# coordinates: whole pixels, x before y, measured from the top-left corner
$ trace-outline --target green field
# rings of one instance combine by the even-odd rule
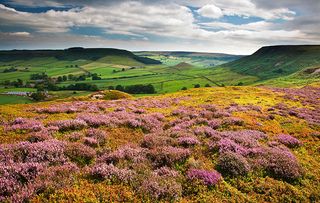
[[[47,51],[42,50],[36,51],[0,51],[0,87],[0,92],[15,91],[37,91],[32,88],[25,89],[10,87],[5,87],[4,82],[20,79],[25,83],[30,80],[30,75],[38,73],[46,73],[49,77],[54,78],[71,74],[75,76],[90,74],[97,74],[102,80],[93,80],[88,76],[85,81],[69,80],[56,84],[61,87],[79,83],[95,84],[100,89],[106,89],[110,86],[120,85],[125,86],[141,84],[152,84],[155,88],[157,94],[168,93],[178,91],[185,87],[189,89],[198,84],[202,87],[206,85],[215,86],[257,85],[280,86],[301,86],[320,81],[320,46],[279,46],[277,47],[266,47],[262,48],[252,55],[244,57],[231,55],[187,52],[138,52],[132,53],[124,50],[110,49],[74,49]],[[63,98],[74,96],[73,91],[62,91],[58,92],[49,92],[52,98]],[[7,103],[18,98],[6,96],[0,99],[2,103]],[[15,68],[15,72],[3,72],[11,68]],[[82,94],[89,94],[88,91]],[[23,102],[25,99],[19,98]]]
[[[6,95],[0,95],[0,102],[1,106],[3,104],[21,104],[32,103],[32,100],[28,99],[30,98],[20,96]]]

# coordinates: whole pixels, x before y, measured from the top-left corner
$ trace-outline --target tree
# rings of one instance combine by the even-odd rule
[[[80,81],[85,81],[86,80],[86,76],[85,75],[81,75],[75,80]]]
[[[115,89],[114,86],[109,86],[108,89],[110,90],[114,90]]]
[[[63,75],[62,79],[64,80],[62,81],[67,81],[67,76]]]
[[[187,87],[182,87],[181,91],[182,90],[187,90]]]
[[[125,90],[124,87],[121,85],[117,85],[115,89],[119,91],[125,92],[123,91]]]
[[[99,74],[96,73],[94,73],[90,76],[92,76],[92,80],[101,80],[102,78],[97,75]]]
[[[68,76],[68,80],[74,80],[74,75],[73,74],[69,74]]]
[[[41,101],[45,100],[47,96],[46,96],[45,92],[41,91],[37,91],[37,92],[31,94],[30,96],[33,100],[37,101]]]
[[[60,76],[58,76],[57,80],[58,82],[62,82],[63,80],[64,79]]]
[[[200,88],[200,84],[196,84],[195,83],[194,88]]]
[[[211,87],[210,84],[206,84],[205,87]]]
[[[242,82],[240,82],[236,85],[239,86],[243,86],[245,84]]]
[[[154,86],[150,84],[147,85],[139,84],[137,85],[126,86],[124,91],[131,94],[154,94],[156,92]]]

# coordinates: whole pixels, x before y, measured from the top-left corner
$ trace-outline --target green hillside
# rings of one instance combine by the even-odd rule
[[[103,90],[120,86],[124,87],[142,84],[147,85],[152,84],[157,94],[169,93],[198,86],[234,86],[257,85],[278,86],[289,87],[306,85],[320,81],[320,46],[277,46],[275,47],[263,47],[251,56],[244,57],[232,62],[227,62],[241,57],[232,55],[188,52],[137,52],[133,53],[128,51],[116,49],[95,49],[73,48],[62,50],[22,50],[0,51],[0,92],[17,91],[17,87],[22,88],[30,88],[35,92],[37,88],[37,81],[30,79],[32,75],[45,73],[60,89],[49,91],[53,98],[62,98],[73,95],[73,91],[61,90],[64,87],[77,84],[83,84],[96,85],[98,89]],[[15,86],[14,83],[18,80],[22,81],[21,85]],[[93,79],[92,75],[96,75],[100,79]],[[213,64],[226,63],[218,66]],[[81,94],[91,94],[85,91]],[[60,80],[63,76],[66,80]],[[9,102],[4,103],[13,103],[6,98]],[[69,78],[70,74],[74,78]],[[79,90],[76,94],[80,94]]]
[[[109,56],[120,56],[124,57],[146,64],[160,64],[160,62],[149,58],[140,57],[135,55],[131,52],[124,50],[108,48],[86,48],[76,47],[63,50],[18,50],[4,51],[0,51],[0,62],[8,62],[20,60],[29,60],[49,57],[50,58],[52,57],[58,60],[63,61],[88,60],[95,61],[104,57]]]
[[[320,45],[294,45],[292,46],[275,46],[263,47],[253,54],[232,62],[222,65],[222,66],[240,74],[255,76],[259,78],[259,80],[265,80],[278,78],[290,75],[311,66],[320,65]]]
[[[233,61],[238,59],[242,57],[243,56],[237,55],[232,55],[220,53],[216,53],[196,52],[185,52],[181,51],[177,52],[161,51],[149,51],[147,52],[135,52],[135,54],[141,56],[150,58],[161,61],[164,64],[171,66],[177,65],[178,64],[184,62],[191,64],[195,66],[207,67],[211,67],[219,65]]]

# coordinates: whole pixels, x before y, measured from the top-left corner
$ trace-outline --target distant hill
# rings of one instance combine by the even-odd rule
[[[137,55],[154,59],[159,60],[163,63],[171,66],[176,65],[182,62],[186,62],[193,65],[200,67],[211,67],[234,61],[244,56],[236,55],[232,55],[220,53],[216,53],[196,52],[174,51],[143,51],[141,52],[133,52]]]
[[[190,64],[185,62],[182,62],[176,65],[171,67],[172,68],[174,68],[180,70],[190,69],[194,67]]]
[[[161,62],[156,60],[144,57],[138,56],[129,51],[117,49],[107,48],[86,48],[76,47],[63,50],[18,50],[4,51],[0,51],[0,62],[7,62],[19,60],[29,60],[37,58],[52,57],[56,58],[58,60],[68,61],[81,60],[90,60],[95,61],[107,56],[119,56],[128,58],[144,64],[160,64]]]
[[[313,66],[320,65],[320,45],[292,45],[288,46],[273,46],[263,47],[253,54],[223,65],[221,66],[240,74],[247,75],[255,76],[259,78],[259,80],[265,80],[277,78],[290,75],[297,72]]]

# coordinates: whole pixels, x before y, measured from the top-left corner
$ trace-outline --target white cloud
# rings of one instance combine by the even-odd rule
[[[254,30],[252,31],[267,30],[272,29],[274,28],[274,24],[270,22],[262,21],[255,22],[244,24],[239,24],[241,25],[236,24],[221,22],[215,21],[216,22],[202,23],[199,24],[205,26],[203,27],[208,29],[213,28],[217,29],[236,30]]]
[[[302,20],[299,27],[295,26],[295,13],[284,5],[276,7],[261,7],[256,5],[253,0],[171,0],[163,0],[161,3],[149,0],[133,1],[127,1],[121,0],[105,3],[101,0],[99,4],[80,0],[76,2],[84,2],[83,6],[63,11],[52,10],[41,13],[22,12],[0,4],[0,26],[18,27],[20,32],[0,33],[0,47],[26,47],[31,46],[41,48],[64,48],[70,46],[105,47],[115,47],[136,50],[186,50],[193,51],[226,52],[240,54],[250,54],[261,46],[274,44],[313,43],[320,42],[319,36],[315,34],[309,34],[304,31],[309,30],[317,34],[318,27],[312,27],[317,20],[309,24]],[[128,35],[127,40],[116,40],[106,37],[90,36],[70,34],[71,28],[92,27],[101,29],[105,34]],[[261,21],[239,25],[228,22],[222,22],[219,18],[223,15],[249,17],[253,16],[263,18]],[[215,21],[204,23],[195,19],[192,12],[188,6],[194,6],[198,8],[197,12],[201,15],[215,19]],[[283,22],[274,24],[275,19],[291,20],[289,26],[283,26]],[[54,0],[46,2],[54,6]],[[39,0],[33,0],[31,6]],[[23,32],[25,26],[29,32]],[[165,40],[170,38],[170,43]],[[14,0],[21,2],[23,0]],[[154,37],[158,39],[153,41]],[[164,40],[159,42],[160,38]]]
[[[30,35],[30,33],[28,32],[12,32],[7,34],[11,36],[24,37],[29,37]]]
[[[265,19],[275,19],[292,20],[296,14],[295,12],[289,9],[284,7],[268,9],[269,8],[260,8],[255,5],[251,0],[212,0],[210,4],[205,5],[201,8],[199,13],[205,17],[218,18],[224,15],[231,16],[254,17],[259,17]]]
[[[222,10],[218,7],[212,4],[208,5],[206,5],[200,8],[198,11],[199,14],[205,17],[216,19],[217,19],[223,16]]]

